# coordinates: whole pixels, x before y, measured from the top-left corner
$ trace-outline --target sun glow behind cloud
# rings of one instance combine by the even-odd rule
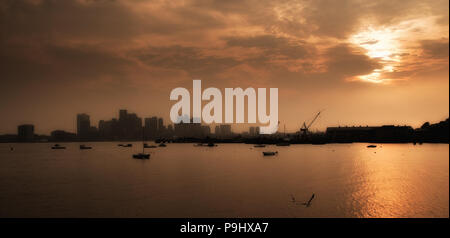
[[[376,69],[371,73],[367,75],[358,76],[358,79],[366,82],[377,83],[388,83],[393,79],[384,78],[382,73],[394,72],[396,65],[401,63],[401,54],[404,53],[401,47],[399,40],[400,35],[398,31],[394,29],[386,28],[378,29],[370,28],[367,30],[356,34],[351,37],[350,42],[359,46],[365,49],[367,56],[374,59],[378,59],[383,67],[379,69]]]
[[[448,29],[443,30],[436,24],[437,18],[432,16],[406,20],[394,25],[377,27],[372,25],[353,35],[349,39],[350,43],[354,44],[366,50],[366,55],[373,59],[378,60],[382,67],[374,70],[370,74],[358,76],[357,79],[366,82],[386,84],[399,79],[389,78],[388,74],[396,72],[398,68],[407,63],[404,56],[413,55],[420,55],[420,52],[417,52],[418,42],[431,38],[444,38],[448,37]]]

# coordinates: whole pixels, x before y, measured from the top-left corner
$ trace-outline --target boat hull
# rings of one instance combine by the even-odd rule
[[[150,154],[136,154],[132,156],[134,157],[132,158],[137,159],[148,159],[150,158]]]

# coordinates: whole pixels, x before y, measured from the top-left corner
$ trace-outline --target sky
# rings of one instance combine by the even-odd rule
[[[76,113],[88,113],[94,126],[99,121],[118,117],[118,110],[124,108],[142,117],[157,116],[169,121],[170,108],[176,102],[168,100],[171,90],[177,87],[192,89],[192,79],[202,79],[202,88],[213,87],[221,89],[228,87],[279,88],[279,121],[289,131],[297,131],[303,123],[312,119],[317,112],[323,112],[311,130],[324,130],[327,126],[376,125],[391,124],[418,127],[426,121],[435,122],[446,119],[449,115],[449,0],[424,1],[420,0],[278,0],[183,0],[179,1],[109,0],[0,0],[0,133],[16,133],[18,124],[34,123],[36,133],[47,134],[56,129],[76,131]]]

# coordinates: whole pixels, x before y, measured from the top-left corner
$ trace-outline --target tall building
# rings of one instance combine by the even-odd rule
[[[125,121],[127,118],[127,114],[128,116],[127,110],[123,109],[122,109],[120,110],[119,111],[119,121]]]
[[[157,117],[153,117],[149,118],[145,118],[145,123],[144,127],[145,131],[145,135],[147,139],[155,139],[156,137],[158,125],[158,122]]]
[[[51,140],[56,142],[69,141],[75,141],[77,136],[75,133],[72,133],[61,130],[56,130],[51,132]]]
[[[143,131],[142,124],[142,119],[138,117],[135,113],[128,113],[127,110],[120,110],[119,113],[119,117],[118,126],[120,131],[119,134],[119,139],[126,140],[132,140],[141,139],[143,135],[142,136]]]
[[[86,113],[82,113],[77,115],[77,135],[79,139],[88,139],[90,134],[91,128],[90,123],[90,119],[89,115],[85,114]]]
[[[165,129],[163,121],[163,118],[158,118],[158,130],[159,134],[162,134],[163,133]]]
[[[206,136],[208,131],[207,132],[207,128],[209,128],[209,126],[203,126],[199,123],[185,123],[182,122],[174,124],[174,132],[175,136],[179,137],[192,138],[201,138]]]
[[[216,124],[214,132],[216,136],[220,136],[220,127],[221,126],[217,125]]]
[[[224,124],[220,125],[220,128],[221,136],[226,137],[228,137],[232,135],[231,126],[232,125],[227,124]]]
[[[249,130],[249,135],[252,136],[258,136],[259,134],[259,127],[255,126],[256,127],[250,127]]]
[[[210,136],[211,132],[211,129],[209,125],[202,125],[201,127],[202,135],[203,137]]]
[[[174,134],[174,127],[172,125],[168,125],[167,128],[167,133],[168,137],[172,137]]]
[[[30,142],[34,140],[34,125],[29,124],[25,124],[23,125],[19,125],[18,128],[18,137],[19,141],[24,142]]]
[[[232,136],[231,125],[227,124],[220,124],[222,125],[217,125],[215,128],[215,133],[216,137],[227,138]]]
[[[108,121],[100,120],[99,122],[98,129],[100,138],[104,140],[117,140],[119,139],[120,131],[119,124],[117,119],[112,119]]]

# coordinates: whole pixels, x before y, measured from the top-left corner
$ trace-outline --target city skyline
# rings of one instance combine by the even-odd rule
[[[246,123],[246,130],[240,131],[233,130],[233,124],[227,123],[214,123],[210,124],[200,123],[194,123],[191,117],[191,123],[164,123],[164,119],[156,116],[146,117],[140,117],[134,112],[130,112],[126,109],[119,109],[117,116],[108,120],[100,119],[97,124],[91,122],[90,114],[82,113],[76,114],[76,129],[67,131],[62,129],[54,129],[48,134],[35,133],[35,124],[21,124],[17,126],[17,133],[0,134],[0,138],[5,142],[44,142],[51,138],[52,141],[106,141],[129,140],[171,140],[175,138],[188,138],[207,139],[211,137],[217,139],[230,139],[242,136],[249,138],[269,138],[273,136],[260,134],[260,127],[255,124]],[[398,125],[390,124],[378,126],[376,125],[351,125],[327,126],[325,131],[312,130],[311,127],[322,112],[319,112],[312,120],[295,131],[286,131],[285,127],[279,127],[277,132],[273,134],[275,138],[292,137],[310,142],[311,137],[305,138],[307,134],[313,136],[326,134],[329,138],[335,138],[337,134],[342,138],[346,138],[351,134],[356,134],[352,138],[358,140],[358,135],[367,137],[367,135],[374,136],[381,133],[386,134],[388,130],[390,136],[382,137],[386,139],[398,136],[415,140],[411,137],[413,132],[422,133],[421,130],[434,130],[428,135],[431,140],[448,141],[447,129],[449,118],[435,123],[427,121],[419,127],[413,127],[406,124]]]
[[[36,135],[49,135],[55,131],[63,131],[76,134],[77,135],[86,135],[87,131],[92,129],[99,130],[102,124],[102,123],[109,122],[113,120],[118,120],[120,117],[121,111],[129,112],[129,109],[119,109],[116,113],[116,117],[114,116],[108,119],[103,118],[92,120],[91,115],[85,112],[81,113],[76,113],[73,120],[74,124],[72,128],[59,128],[53,127],[48,129],[48,132],[43,132],[39,130],[39,126],[33,123],[23,119],[24,123],[17,123],[11,132],[3,133],[0,132],[0,135],[18,134],[18,128],[22,126],[33,126],[33,130]],[[429,120],[421,122],[417,125],[413,125],[405,123],[380,123],[370,124],[366,123],[358,124],[340,124],[322,125],[320,129],[315,126],[311,126],[311,131],[320,132],[324,132],[331,127],[343,127],[380,126],[386,125],[405,126],[410,126],[417,129],[425,123],[437,123],[448,119],[448,117],[440,120]],[[259,123],[214,123],[208,124],[203,122],[199,123],[187,123],[190,124],[197,124],[209,127],[213,135],[217,126],[225,125],[229,126],[234,133],[250,133],[259,131]],[[161,117],[152,115],[145,117],[140,117],[136,112],[129,113],[137,118],[144,129],[151,119],[157,120],[158,128],[161,124],[166,130],[168,126],[174,128],[177,123],[167,122],[164,124],[165,119]],[[287,125],[280,123],[277,133],[297,133],[301,132],[301,125],[287,129]],[[80,116],[87,120],[89,126],[83,126],[86,128],[83,133],[80,130]],[[313,119],[313,116],[308,119]],[[305,121],[306,124],[309,121]]]
[[[55,128],[71,131],[76,124],[75,114],[81,111],[91,115],[92,122],[97,123],[99,118],[112,118],[120,108],[126,108],[142,116],[157,115],[167,121],[172,103],[169,99],[170,91],[177,87],[190,88],[193,79],[201,79],[204,87],[229,88],[279,88],[279,121],[290,131],[298,130],[305,121],[309,121],[319,111],[325,110],[324,115],[316,123],[314,129],[325,130],[326,126],[404,124],[416,127],[427,121],[440,121],[449,117],[449,36],[449,4],[447,0],[369,1],[350,0],[338,1],[254,1],[201,1],[191,0],[174,3],[163,1],[141,1],[134,3],[122,0],[110,1],[70,0],[65,1],[43,0],[19,0],[0,2],[1,25],[0,68],[3,77],[0,92],[0,130],[0,134],[15,133],[17,124],[35,124],[37,133],[48,134]],[[248,125],[233,125],[236,131],[243,131]]]

